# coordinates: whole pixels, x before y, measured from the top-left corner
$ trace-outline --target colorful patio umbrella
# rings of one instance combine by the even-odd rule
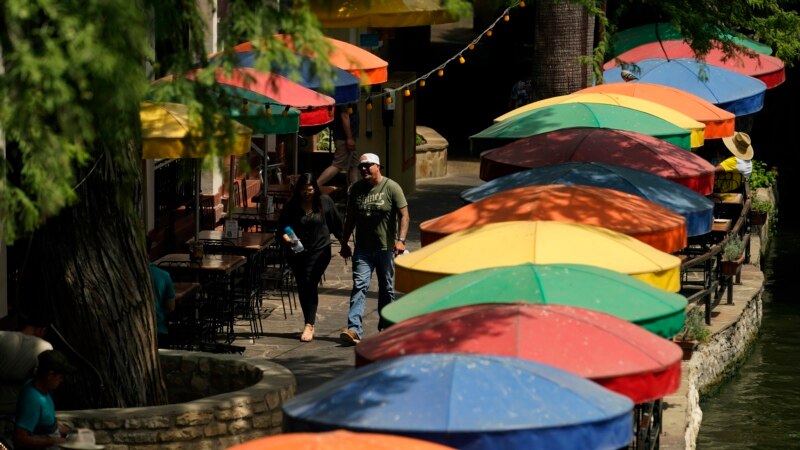
[[[362,48],[349,43],[328,37],[324,37],[325,41],[332,47],[327,56],[330,63],[336,67],[347,71],[361,80],[362,84],[368,85],[385,83],[388,79],[388,63],[372,53]],[[286,46],[297,51],[291,35],[283,34],[274,36],[282,41]],[[237,52],[253,51],[252,42],[246,42],[233,47]],[[300,53],[310,57],[314,57],[312,53],[304,52],[301,48]]]
[[[565,305],[579,307],[610,314],[638,325],[662,337],[671,338],[683,328],[685,319],[686,298],[681,295],[664,291],[627,275],[603,268],[576,264],[525,264],[474,270],[442,278],[404,295],[381,310],[381,316],[391,324],[401,323],[412,318],[433,312],[468,305],[491,303],[512,303],[520,301],[535,304]]]
[[[654,286],[676,293],[680,288],[680,259],[660,251],[631,237],[606,229],[582,224],[547,221],[514,221],[491,224],[452,234],[414,252],[396,258],[395,286],[398,291],[408,292],[449,275],[485,268],[517,265],[525,263],[544,264],[583,264],[606,268],[631,275]]]
[[[337,67],[333,67],[333,77],[331,81],[334,91],[324,89],[321,80],[315,72],[312,60],[308,57],[298,55],[299,65],[296,69],[296,74],[291,70],[274,65],[270,73],[294,80],[303,87],[331,96],[338,103],[345,103],[354,102],[360,99],[359,79],[345,70]],[[255,53],[251,51],[236,52],[235,58],[237,66],[242,67],[253,68],[257,58]]]
[[[684,217],[686,221],[687,235],[691,237],[710,233],[712,228],[714,204],[711,200],[683,186],[655,175],[640,171],[610,164],[587,162],[567,162],[528,170],[501,177],[479,186],[465,190],[461,195],[462,200],[467,203],[477,202],[494,194],[519,187],[552,184],[570,184],[603,187],[639,196],[669,209]]]
[[[630,96],[610,93],[575,93],[568,95],[553,97],[524,105],[496,118],[494,122],[501,122],[522,113],[548,106],[567,103],[592,103],[614,105],[639,111],[658,117],[690,132],[690,144],[692,148],[702,147],[704,139],[704,124],[678,111],[651,101]]]
[[[333,120],[333,107],[335,103],[334,99],[304,87],[282,76],[249,68],[234,68],[229,76],[221,68],[216,72],[215,79],[220,84],[249,90],[270,98],[287,107],[294,107],[300,111],[300,126],[305,127],[323,125]],[[196,77],[196,73],[189,73],[186,78],[192,79]],[[282,114],[284,111],[273,111],[273,114]]]
[[[610,52],[606,53],[611,57],[618,55],[641,45],[653,42],[676,39],[684,41],[685,37],[672,23],[652,23],[626,29],[616,33],[611,38]],[[772,55],[772,49],[767,45],[734,32],[719,30],[717,36],[721,38],[727,37],[735,43],[746,47],[756,52],[768,55]]]
[[[406,437],[372,433],[355,433],[344,430],[337,430],[323,433],[290,433],[271,436],[254,440],[230,447],[227,450],[448,450],[453,448],[438,444]]]
[[[439,0],[387,0],[375,2],[369,0],[335,1],[311,0],[309,6],[324,28],[392,28],[433,25],[456,22],[459,18],[450,14]]]
[[[340,428],[356,431],[380,432],[417,438],[465,450],[492,449],[607,449],[625,447],[632,439],[632,404],[630,400],[573,374],[538,363],[508,357],[452,354],[415,355],[378,362],[355,370],[286,402],[283,407],[286,431],[319,431]]]
[[[631,194],[600,187],[569,185],[545,185],[514,188],[462,207],[448,214],[420,223],[421,243],[425,246],[450,234],[491,223],[525,220],[547,220],[588,224],[609,229],[633,237],[665,253],[673,253],[686,247],[687,240],[685,219],[668,209]]]
[[[528,169],[570,161],[597,162],[617,165],[647,172],[679,183],[703,195],[712,194],[715,167],[699,156],[673,145],[668,142],[635,132],[611,129],[578,127],[558,130],[525,138],[496,149],[486,151],[481,154],[480,178],[487,181],[506,175]]]
[[[404,321],[362,341],[355,347],[357,367],[376,361],[424,353],[458,353],[492,355],[513,357],[549,365],[589,379],[612,391],[630,398],[636,404],[656,400],[676,391],[680,383],[682,350],[676,344],[615,316],[583,308],[560,305],[538,305],[527,303],[496,304],[490,303],[464,306],[430,313]]]
[[[663,139],[687,150],[691,149],[689,131],[652,115],[631,109],[613,105],[585,103],[566,103],[541,108],[526,112],[497,123],[470,137],[472,150],[479,151],[498,147],[519,139],[566,128],[582,127],[605,128],[633,131]]]
[[[230,95],[242,99],[242,104],[232,106],[229,110],[229,115],[237,121],[252,129],[255,134],[289,134],[298,132],[300,125],[300,111],[295,108],[287,108],[279,105],[275,100],[246,89],[225,85],[220,85],[223,90],[227,91]],[[269,104],[269,110],[266,109]]]
[[[711,65],[700,63],[693,59],[683,58],[668,60],[655,58],[640,61],[636,63],[639,69],[637,75],[638,81],[668,86],[689,92],[700,97],[737,116],[741,116],[756,113],[762,109],[766,88],[766,84],[759,80],[725,69]],[[604,80],[608,83],[619,83],[624,82],[621,76],[621,68],[617,67],[604,71]]]
[[[716,42],[710,51],[702,59],[705,63],[759,79],[765,83],[768,89],[776,87],[785,81],[785,63],[778,58],[769,55],[757,54],[751,57],[741,52],[735,52],[733,56],[729,56],[722,51],[720,43]],[[683,58],[698,58],[686,41],[682,40],[664,40],[666,41],[649,43],[638,46],[618,55],[614,60],[609,61],[604,65],[604,69],[609,69],[619,65],[618,61],[626,63],[636,63],[642,60],[653,58],[664,58],[668,59]]]
[[[590,87],[580,90],[575,93],[609,93],[625,95],[651,101],[669,107],[705,124],[704,139],[720,138],[734,136],[735,115],[716,106],[706,100],[688,92],[671,87],[647,83],[637,82],[635,83],[607,83]]]

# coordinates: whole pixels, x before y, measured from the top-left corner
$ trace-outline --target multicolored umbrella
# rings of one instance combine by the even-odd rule
[[[714,166],[699,156],[662,140],[635,132],[612,129],[577,127],[558,130],[521,139],[496,149],[485,151],[481,155],[480,178],[487,181],[520,171],[570,161],[597,162],[617,165],[651,173],[683,185],[703,195],[711,194],[714,187]]]
[[[485,268],[511,266],[525,263],[544,264],[583,264],[606,268],[630,275],[654,286],[674,293],[680,290],[680,259],[658,250],[633,238],[610,230],[583,224],[547,221],[514,221],[491,224],[452,234],[416,251],[397,257],[395,261],[395,286],[398,291],[408,292],[449,275]]]
[[[541,108],[517,115],[501,122],[496,123],[482,131],[469,137],[473,151],[495,148],[509,143],[515,140],[561,129],[579,127],[604,128],[633,131],[663,139],[686,150],[690,149],[690,134],[688,130],[676,126],[655,116],[628,108],[612,105],[584,103],[566,103]]]
[[[494,122],[500,122],[523,113],[548,106],[567,103],[582,103],[614,105],[643,112],[662,119],[690,132],[690,144],[692,148],[701,147],[704,141],[704,124],[678,111],[651,101],[625,95],[610,93],[575,93],[573,94],[553,97],[524,105],[496,118]]]
[[[309,6],[324,28],[391,28],[423,26],[456,22],[459,18],[449,13],[439,0],[386,0],[375,2],[368,0],[356,0],[345,2],[329,2],[321,0],[311,0]]]
[[[762,81],[766,84],[767,89],[773,88],[783,83],[786,79],[784,62],[773,56],[758,54],[751,56],[736,51],[733,56],[728,56],[722,49],[720,43],[716,42],[714,46],[701,60],[711,65],[724,68],[738,73],[756,78]],[[649,43],[638,46],[618,55],[615,59],[608,62],[604,65],[604,69],[609,69],[624,63],[636,63],[642,60],[653,58],[664,58],[668,59],[683,58],[698,58],[695,53],[687,42],[683,40],[664,40],[666,41]]]
[[[752,114],[761,110],[763,106],[766,84],[760,80],[725,69],[711,65],[700,63],[693,59],[683,58],[669,60],[656,58],[636,62],[638,69],[636,75],[641,82],[657,84],[669,86],[686,91],[705,99],[715,105],[738,116]],[[608,83],[618,83],[625,82],[621,76],[621,68],[617,67],[604,71],[604,80]]]
[[[634,83],[607,83],[590,87],[580,90],[574,93],[600,93],[619,94],[639,98],[663,105],[680,112],[706,125],[704,132],[704,139],[720,138],[733,136],[735,124],[735,115],[715,106],[704,99],[683,90],[661,85],[639,82]]]
[[[362,48],[343,41],[324,36],[325,41],[330,47],[327,57],[329,62],[334,66],[347,71],[358,78],[364,84],[368,85],[385,83],[388,79],[388,62]],[[309,57],[315,57],[313,53],[296,48],[292,35],[280,34],[275,36],[279,39],[289,48]],[[233,47],[236,52],[252,52],[254,48],[252,42],[248,41]]]
[[[255,134],[289,134],[298,132],[300,125],[300,111],[295,108],[287,108],[278,104],[275,100],[246,89],[225,85],[220,85],[221,88],[232,96],[242,100],[241,104],[230,107],[229,112],[230,117],[252,129]]]
[[[626,29],[615,33],[611,38],[610,50],[607,54],[611,57],[618,55],[641,45],[653,42],[668,40],[684,40],[685,36],[671,23],[652,23]],[[769,46],[731,31],[718,30],[716,35],[720,38],[727,38],[738,44],[760,53],[767,55],[772,55],[772,50]]]
[[[390,323],[395,324],[436,311],[463,306],[488,303],[512,303],[521,301],[526,303],[574,306],[602,312],[636,324],[662,337],[671,338],[683,328],[685,319],[686,298],[681,295],[664,291],[627,275],[603,268],[576,264],[533,264],[527,263],[515,266],[495,267],[466,272],[442,278],[404,295],[381,310],[381,316]]]
[[[525,220],[559,221],[585,224],[606,228],[633,237],[665,253],[673,253],[685,248],[687,243],[685,218],[665,208],[637,196],[610,189],[588,186],[566,185],[545,185],[515,188],[493,195],[478,202],[464,206],[450,213],[420,223],[421,240],[423,247],[453,233],[492,223]]]
[[[455,354],[415,355],[378,362],[355,370],[286,402],[283,407],[286,431],[320,431],[341,428],[357,431],[379,432],[418,438],[465,450],[492,449],[608,449],[625,447],[632,439],[632,401],[576,375],[538,363],[508,357]]]
[[[652,174],[615,165],[590,162],[567,162],[528,170],[501,177],[479,186],[462,191],[461,197],[464,202],[471,203],[479,201],[497,193],[518,187],[553,184],[570,184],[603,187],[635,195],[665,207],[683,216],[686,221],[687,233],[689,237],[703,235],[712,231],[714,205],[711,200],[681,185]]]
[[[329,432],[317,433],[289,433],[271,436],[254,440],[230,447],[227,450],[448,450],[453,448],[438,444],[406,437],[372,433],[354,433],[343,429]]]
[[[402,322],[361,341],[355,349],[357,367],[376,361],[424,353],[454,353],[508,356],[545,364],[585,377],[612,391],[630,398],[636,404],[656,400],[677,391],[680,383],[682,349],[675,344],[636,325],[609,314],[582,308],[560,305],[538,305],[527,303],[496,304],[490,303],[464,306],[425,314]]]

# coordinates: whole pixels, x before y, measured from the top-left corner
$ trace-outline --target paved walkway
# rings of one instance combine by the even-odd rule
[[[323,285],[320,289],[320,302],[317,316],[315,339],[309,343],[299,342],[299,335],[304,325],[302,314],[298,309],[290,315],[290,307],[286,303],[286,320],[280,298],[266,299],[264,305],[267,313],[263,319],[264,335],[253,342],[247,336],[248,329],[244,323],[236,328],[240,335],[233,344],[246,347],[244,357],[263,357],[285,366],[296,375],[299,394],[353,369],[354,349],[341,344],[337,337],[346,325],[350,290],[352,286],[351,270],[338,255],[338,247],[334,247],[335,255],[326,272]],[[408,195],[411,223],[408,239],[408,246],[411,251],[419,248],[419,224],[423,221],[452,211],[462,204],[459,195],[462,190],[482,183],[478,176],[478,161],[449,161],[448,166],[449,175],[441,178],[418,180],[416,193]],[[369,292],[365,320],[365,336],[377,333],[377,282],[374,278]]]

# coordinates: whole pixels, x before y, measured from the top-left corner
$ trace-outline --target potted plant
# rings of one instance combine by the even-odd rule
[[[743,253],[744,247],[742,240],[738,235],[733,235],[725,245],[722,252],[722,259],[720,262],[720,269],[723,275],[728,275],[732,276],[736,274],[740,265],[743,261],[744,257]]]
[[[756,199],[751,203],[750,214],[750,225],[764,225],[766,222],[768,214],[772,211],[773,207],[772,203],[765,201]]]
[[[676,344],[680,346],[683,351],[683,360],[689,360],[697,346],[700,343],[706,342],[710,336],[710,332],[703,322],[702,315],[693,311],[688,314],[684,327],[681,331],[673,340]]]

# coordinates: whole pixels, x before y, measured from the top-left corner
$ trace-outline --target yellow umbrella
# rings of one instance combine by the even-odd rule
[[[439,0],[362,0],[334,1],[312,0],[309,4],[310,9],[317,17],[324,28],[388,28],[422,26],[437,24],[451,23],[459,20],[444,8]]]
[[[549,221],[514,221],[486,225],[452,234],[410,254],[396,257],[395,287],[400,291],[408,292],[449,275],[493,267],[512,266],[526,263],[541,264],[582,264],[600,267],[627,274],[656,287],[672,292],[678,292],[680,288],[680,259],[658,250],[631,237],[603,228],[583,224]]]
[[[495,122],[499,122],[519,114],[536,109],[563,103],[594,103],[615,105],[636,110],[656,116],[690,132],[691,148],[703,146],[705,124],[697,121],[687,115],[658,103],[631,96],[611,93],[594,93],[579,93],[549,98],[522,106],[494,119]]]
[[[188,158],[202,158],[208,154],[207,148],[199,130],[190,123],[188,108],[184,105],[176,103],[158,103],[145,101],[140,104],[140,119],[142,127],[143,149],[143,159],[150,159],[167,158],[171,159]],[[233,142],[221,151],[219,155],[239,155],[249,152],[252,131],[234,120],[233,125],[236,133]]]

